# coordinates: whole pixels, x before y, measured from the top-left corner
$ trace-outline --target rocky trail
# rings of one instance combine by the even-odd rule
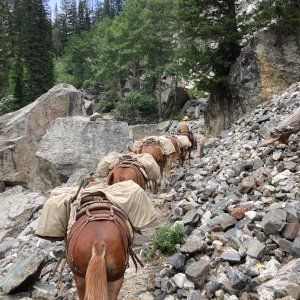
[[[158,212],[160,225],[166,220],[177,221],[184,225],[184,239],[174,254],[168,257],[159,254],[150,262],[136,272],[132,264],[126,272],[125,281],[118,299],[135,300],[175,300],[179,299],[194,300],[214,299],[219,300],[271,300],[280,299],[285,300],[300,299],[300,133],[287,126],[284,135],[285,144],[278,138],[270,138],[269,132],[280,126],[300,112],[300,83],[295,83],[284,93],[257,107],[252,113],[241,118],[229,130],[221,132],[221,138],[211,138],[206,140],[203,157],[199,158],[195,157],[190,167],[183,170],[174,170],[168,188],[155,195],[149,194]],[[15,238],[6,238],[0,242],[0,286],[3,292],[14,294],[0,296],[0,300],[60,299],[67,300],[76,299],[74,284],[68,268],[64,269],[60,287],[57,289],[58,273],[52,279],[50,274],[63,250],[62,242],[53,243],[39,239],[33,235],[39,211],[44,201],[40,194],[26,191],[20,187],[15,187],[1,194],[6,203],[7,220],[0,210],[0,217],[6,225],[5,230],[16,236]],[[9,222],[18,215],[18,211],[9,210],[16,199],[27,200],[28,212],[26,218],[30,220],[20,234],[17,222],[12,229]],[[35,281],[33,289],[27,292],[18,293],[18,288],[24,284],[24,278],[32,278],[45,258],[48,264],[42,269],[41,279]],[[147,248],[155,228],[150,228],[136,236],[134,249],[138,254],[142,248]],[[30,210],[30,204],[34,202],[34,211]]]
[[[156,276],[158,276],[163,268],[168,268],[167,256],[162,255],[158,253],[150,262],[144,262],[144,268],[139,267],[137,271],[131,261],[129,267],[126,271],[124,283],[119,295],[119,299],[129,300],[140,299],[154,299],[148,290],[153,291],[153,282]],[[156,208],[158,219],[158,224],[163,224],[170,220],[171,214],[170,212],[175,208],[177,202],[173,200],[169,201],[167,195],[171,190],[171,185],[166,185],[162,193],[162,188],[157,195],[156,195],[148,191],[148,196],[153,202]],[[156,228],[152,227],[144,230],[142,230],[142,235],[136,234],[134,241],[134,251],[141,254],[142,249],[146,250],[151,244],[151,240]],[[192,165],[195,166],[199,164],[199,159],[198,154],[195,150],[193,156],[196,156],[190,161],[192,162],[190,166],[186,163],[183,168],[178,168],[176,167],[171,170],[171,178],[177,178],[178,174],[183,172],[187,172]],[[175,166],[177,165],[177,161],[175,161]]]

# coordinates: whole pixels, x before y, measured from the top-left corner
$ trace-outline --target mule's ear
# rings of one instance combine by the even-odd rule
[[[134,152],[132,148],[128,146],[128,151],[130,152]]]

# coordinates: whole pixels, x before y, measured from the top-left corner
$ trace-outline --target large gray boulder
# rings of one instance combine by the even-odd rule
[[[67,84],[59,84],[51,89],[32,103],[21,109],[15,112],[4,115],[0,117],[0,128],[1,132],[0,143],[0,158],[1,162],[0,175],[0,180],[4,181],[7,185],[14,185],[21,184],[26,186],[28,181],[28,174],[38,146],[42,138],[53,121],[60,117],[86,115],[85,112],[82,93],[72,86]]]
[[[46,198],[37,193],[30,192],[19,185],[0,194],[0,221],[1,219],[0,227],[0,241],[2,241],[7,237],[15,237],[19,235],[22,230],[26,227],[31,219],[34,212],[40,209],[44,205]]]
[[[87,169],[87,177],[90,172],[94,172],[99,161],[111,151],[123,152],[127,152],[127,147],[131,145],[133,141],[133,134],[127,123],[104,119],[98,119],[95,123],[84,117],[74,117],[70,118],[58,118],[49,129],[40,144],[33,164],[34,166],[30,175],[29,187],[35,191],[45,191],[66,182],[74,172],[80,169]]]

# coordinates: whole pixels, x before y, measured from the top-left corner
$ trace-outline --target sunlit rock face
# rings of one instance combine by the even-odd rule
[[[60,117],[73,116],[86,116],[85,112],[82,93],[72,86],[67,84],[59,84],[51,89],[32,103],[21,109],[15,112],[4,115],[0,117],[1,130],[0,145],[0,180],[4,181],[7,185],[21,184],[26,186],[28,181],[28,175],[38,146],[42,138],[53,121]]]

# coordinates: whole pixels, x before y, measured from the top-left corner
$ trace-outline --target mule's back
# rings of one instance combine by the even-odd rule
[[[102,220],[95,220],[91,222],[87,222],[88,216],[85,214],[79,218],[73,226],[71,233],[71,237],[68,244],[68,255],[67,257],[71,268],[74,273],[81,277],[85,275],[89,262],[92,256],[92,248],[94,241],[101,241],[105,243],[106,247],[106,252],[105,256],[108,279],[110,281],[116,280],[123,276],[126,268],[126,260],[129,241],[126,231],[127,226],[123,220],[115,214],[116,222],[104,219],[109,217],[111,213],[110,210],[102,210],[100,211],[96,210],[91,212],[91,218],[97,219],[97,216],[101,215]]]
[[[146,187],[146,180],[144,176],[141,172],[138,167],[134,166],[129,166],[125,167],[116,167],[111,170],[110,171],[107,177],[107,181],[108,185],[111,185],[120,182],[124,181],[131,180],[138,184],[141,188],[145,189]]]

